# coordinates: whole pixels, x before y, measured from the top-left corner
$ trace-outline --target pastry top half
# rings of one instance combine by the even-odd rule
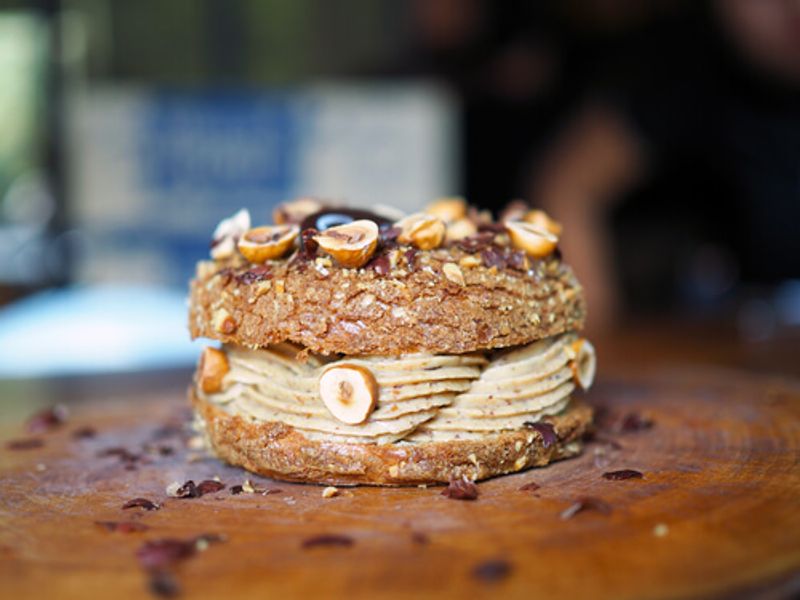
[[[318,354],[399,356],[412,353],[455,354],[520,345],[582,328],[586,312],[581,288],[568,266],[562,263],[557,247],[560,226],[541,212],[512,205],[497,223],[489,215],[469,208],[461,199],[444,199],[431,204],[425,212],[392,219],[378,214],[332,207],[311,198],[279,206],[273,216],[275,224],[252,228],[249,215],[243,211],[219,224],[212,243],[212,259],[198,263],[190,294],[190,328],[192,336],[216,339],[225,343],[254,348],[290,342]]]

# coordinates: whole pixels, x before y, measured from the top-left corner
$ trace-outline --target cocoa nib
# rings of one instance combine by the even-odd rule
[[[223,483],[213,480],[203,480],[198,484],[196,489],[200,496],[211,493],[215,493],[220,491],[226,487]]]
[[[484,266],[488,268],[495,267],[499,269],[505,268],[507,264],[505,254],[498,248],[492,246],[481,251],[481,256]]]
[[[491,560],[480,563],[473,568],[472,574],[475,578],[485,582],[495,582],[504,579],[510,574],[512,569],[509,561],[501,560]]]
[[[147,531],[150,527],[142,523],[130,521],[123,521],[119,522],[115,521],[96,521],[95,524],[109,531],[115,532],[128,533]]]
[[[26,423],[26,428],[29,433],[38,434],[45,433],[60,426],[66,421],[68,413],[66,408],[62,405],[57,405],[53,407],[45,409],[31,416]]]
[[[418,254],[418,250],[415,248],[410,248],[405,251],[404,255],[409,271],[413,272],[416,268],[416,258]]]
[[[117,457],[121,463],[133,464],[139,461],[141,457],[125,448],[121,447],[111,447],[98,451],[97,456],[100,457]]]
[[[166,571],[157,570],[152,572],[148,580],[148,588],[153,595],[166,598],[171,598],[179,595],[181,591],[180,587],[173,574]]]
[[[643,474],[636,470],[628,469],[624,469],[620,470],[603,473],[602,477],[605,479],[617,481],[621,480],[636,479],[643,479]]]
[[[150,540],[141,545],[136,552],[137,559],[143,568],[152,571],[164,571],[191,557],[199,551],[205,550],[210,544],[225,541],[224,536],[212,533],[205,533],[189,539],[166,538]]]
[[[510,253],[507,257],[507,262],[509,267],[516,270],[521,271],[527,271],[530,266],[528,259],[525,253],[521,251],[515,251]]]
[[[343,547],[350,547],[354,544],[354,540],[349,536],[337,534],[322,534],[305,539],[302,543],[302,548],[307,549],[324,546]]]
[[[478,498],[479,493],[478,488],[475,483],[469,480],[465,477],[458,479],[452,479],[447,487],[442,491],[442,495],[451,499],[464,500],[474,500]]]
[[[639,413],[631,412],[624,416],[618,425],[619,431],[623,433],[636,432],[653,428],[654,423],[650,418],[643,417]]]
[[[534,482],[530,482],[530,483],[524,485],[519,488],[519,491],[534,491],[539,490],[541,486],[538,484]]]
[[[492,243],[496,234],[491,231],[480,231],[477,233],[457,241],[456,245],[464,251],[471,254],[479,252],[489,247]]]
[[[148,499],[139,497],[141,498],[135,498],[126,502],[121,509],[141,508],[148,511],[157,510],[161,508],[159,504],[152,501]]]
[[[425,534],[421,532],[412,532],[411,537],[412,542],[419,545],[426,545],[430,542],[429,537]]]
[[[599,512],[606,515],[612,512],[611,506],[604,501],[593,497],[584,497],[577,500],[570,506],[560,513],[561,520],[567,520],[572,518],[578,513],[591,510]]]
[[[184,540],[169,538],[146,541],[136,552],[136,556],[141,566],[146,569],[163,569],[171,567],[180,562],[189,558],[195,554],[196,550],[196,544],[194,539],[190,540]]]
[[[390,262],[387,256],[382,255],[374,258],[368,263],[367,262],[366,268],[373,270],[376,274],[381,275],[387,275],[391,270]]]
[[[88,426],[84,426],[76,429],[72,432],[72,437],[75,439],[87,439],[94,438],[97,434],[96,430],[92,427]]]
[[[37,438],[29,438],[25,439],[20,439],[7,441],[5,447],[10,450],[27,450],[40,448],[44,446],[44,441]]]
[[[536,431],[542,436],[543,447],[547,448],[558,441],[558,437],[552,424],[545,422],[525,422],[523,426]]]
[[[244,492],[243,486],[241,485],[235,485],[230,488],[230,492],[232,495],[236,495],[240,494]]]
[[[379,233],[379,241],[383,247],[390,247],[396,245],[396,240],[402,232],[402,228],[393,226],[383,229],[381,229]]]
[[[313,228],[307,228],[302,231],[300,235],[300,248],[296,255],[295,259],[302,261],[309,261],[314,259],[317,253],[318,243],[312,238],[320,232]]]
[[[261,266],[254,267],[246,271],[235,276],[236,281],[241,284],[250,284],[266,280],[271,279],[273,275],[271,269],[268,265],[259,265]]]
[[[189,480],[182,484],[174,483],[167,487],[167,494],[172,497],[179,498],[196,498],[200,496],[196,486],[193,480]]]

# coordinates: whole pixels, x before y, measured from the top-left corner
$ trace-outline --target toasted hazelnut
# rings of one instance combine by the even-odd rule
[[[245,258],[252,263],[263,263],[267,260],[281,257],[290,249],[300,230],[297,224],[286,225],[264,226],[251,229],[242,235],[238,242],[238,249]]]
[[[227,357],[224,351],[210,347],[205,347],[201,356],[198,371],[199,386],[205,394],[213,394],[219,392],[222,388],[222,380],[229,370],[229,365]]]
[[[569,366],[572,371],[574,379],[580,388],[587,391],[591,386],[595,377],[596,367],[596,356],[594,347],[587,339],[582,338],[575,341],[568,347],[567,354],[570,358]]]
[[[350,223],[329,228],[318,234],[313,238],[323,250],[332,256],[342,266],[352,268],[362,267],[371,257],[376,249],[379,231],[376,223],[370,220],[358,220]]]
[[[425,250],[429,250],[440,246],[444,238],[446,229],[445,223],[439,218],[425,213],[414,213],[395,223],[395,226],[402,230],[396,239],[402,244],[411,244],[420,249]]]
[[[451,242],[460,240],[475,234],[478,231],[475,223],[469,219],[465,218],[461,218],[447,224],[445,239],[447,242]]]
[[[554,220],[544,211],[538,209],[534,209],[525,213],[521,220],[525,222],[529,223],[547,231],[557,237],[561,235],[562,231],[562,225],[558,222]]]
[[[504,224],[509,234],[512,246],[523,251],[530,256],[537,258],[542,258],[549,255],[556,249],[558,241],[558,237],[546,230],[535,225],[529,223],[517,221],[509,221]]]
[[[366,368],[356,365],[337,365],[326,370],[319,379],[319,391],[322,401],[334,417],[342,422],[353,425],[363,423],[375,407],[378,395],[378,384],[372,373]]]
[[[446,223],[450,223],[462,218],[466,217],[467,211],[467,205],[464,199],[457,197],[452,197],[448,198],[440,198],[428,205],[423,211],[427,214],[437,217]]]
[[[514,199],[504,207],[499,217],[499,222],[523,220],[524,215],[531,209],[528,203],[520,199]]]
[[[251,219],[248,209],[242,209],[230,217],[222,220],[216,227],[213,235],[210,254],[213,259],[218,260],[224,259],[231,256],[235,253],[237,241],[251,226]]]
[[[308,197],[305,197],[282,203],[275,207],[273,211],[273,222],[278,225],[287,224],[299,224],[305,217],[321,210],[326,206],[323,202],[315,198]]]
[[[465,282],[463,274],[459,266],[454,263],[445,263],[442,267],[443,272],[445,276],[448,280],[461,286],[465,286]]]

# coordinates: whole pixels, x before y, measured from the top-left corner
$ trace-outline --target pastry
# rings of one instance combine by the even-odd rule
[[[422,212],[396,219],[373,212],[336,207],[311,198],[279,205],[270,224],[253,224],[246,210],[220,223],[212,240],[211,259],[199,262],[191,285],[189,324],[192,335],[221,342],[203,351],[190,394],[200,428],[214,453],[228,462],[272,478],[329,484],[409,485],[442,482],[464,477],[475,480],[526,469],[577,454],[593,412],[578,396],[593,383],[596,357],[591,343],[580,336],[586,313],[581,288],[557,249],[560,226],[541,211],[522,211],[499,223],[456,198],[438,200]]]

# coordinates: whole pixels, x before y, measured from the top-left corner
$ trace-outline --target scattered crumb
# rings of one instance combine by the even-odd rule
[[[322,492],[322,497],[328,499],[326,498],[331,498],[338,495],[340,493],[339,492],[338,488],[331,486],[327,486],[329,487],[324,488]]]
[[[653,535],[660,538],[665,537],[669,532],[668,526],[664,523],[657,523],[653,529]]]

